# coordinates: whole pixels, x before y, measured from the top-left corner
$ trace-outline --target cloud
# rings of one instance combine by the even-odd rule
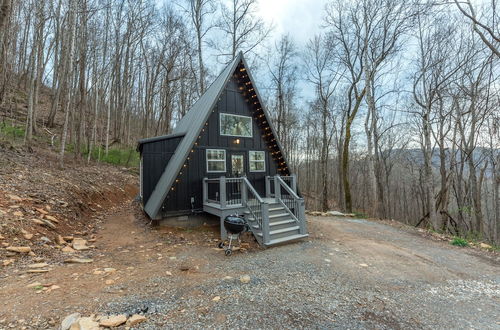
[[[323,9],[328,0],[260,0],[258,6],[258,15],[262,17],[265,21],[274,25],[273,37],[278,38],[283,34],[288,33],[299,45],[303,45],[315,34],[319,32],[323,16]]]

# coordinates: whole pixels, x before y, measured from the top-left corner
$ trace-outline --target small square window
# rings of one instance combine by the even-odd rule
[[[250,172],[265,172],[265,152],[263,151],[249,151],[249,164]]]
[[[207,149],[206,151],[207,165],[207,172],[226,172],[226,151],[222,149]]]

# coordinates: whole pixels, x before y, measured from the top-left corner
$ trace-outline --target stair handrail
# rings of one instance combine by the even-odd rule
[[[280,185],[295,199],[301,199],[291,187],[279,176],[275,176],[275,179],[277,179]],[[276,196],[276,192],[275,190],[275,194]]]
[[[247,178],[248,177],[243,177],[243,180],[247,188],[256,198],[260,203],[264,203],[263,199],[260,196],[251,184]]]
[[[269,205],[262,199],[258,193],[254,188],[246,177],[243,177],[243,182],[246,189],[245,194],[245,205],[253,217],[257,222],[262,233],[264,243],[269,242],[269,209]],[[257,199],[258,215],[255,211],[248,203],[248,192],[256,201]]]
[[[276,175],[275,178],[275,194],[276,198],[289,212],[300,226],[300,230],[301,234],[306,234],[305,217],[305,209],[304,202],[303,198],[299,197],[280,176]],[[292,211],[281,198],[281,188],[282,186],[293,199],[293,203],[295,203],[294,211]]]

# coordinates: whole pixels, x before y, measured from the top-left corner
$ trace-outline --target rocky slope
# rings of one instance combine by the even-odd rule
[[[98,215],[108,207],[129,199],[137,192],[136,183],[136,175],[129,170],[103,164],[68,161],[64,170],[57,169],[57,154],[49,150],[35,148],[30,151],[4,143],[0,148],[0,245],[0,259],[2,267],[8,267],[27,258],[55,257],[60,255],[60,250],[70,252],[76,245],[72,241],[79,238],[92,242]]]

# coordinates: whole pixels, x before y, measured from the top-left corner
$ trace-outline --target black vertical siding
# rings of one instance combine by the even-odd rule
[[[274,162],[262,137],[262,133],[254,119],[253,126],[253,138],[240,137],[240,144],[233,143],[237,137],[219,135],[219,113],[227,113],[248,116],[252,116],[252,110],[234,81],[230,80],[217,103],[202,132],[187,161],[187,166],[182,168],[182,175],[178,176],[179,181],[174,185],[174,189],[169,192],[162,209],[164,215],[175,213],[188,212],[192,209],[202,210],[202,181],[203,177],[214,178],[222,176],[231,177],[231,154],[244,154],[246,176],[261,196],[265,196],[265,176],[277,174],[277,166]],[[226,173],[206,173],[206,149],[226,149]],[[249,151],[250,151],[266,151],[266,172],[249,172]],[[164,160],[170,156],[166,156],[158,161],[154,166],[164,170],[166,164]],[[156,175],[150,181],[157,181],[160,176]],[[191,203],[191,198],[194,198],[194,204]],[[172,151],[165,152],[171,155]]]
[[[143,176],[142,180],[143,188],[143,203],[146,204],[153,191],[155,188],[156,184],[164,171],[170,159],[174,153],[178,145],[183,137],[176,137],[168,139],[146,143],[142,147],[142,151],[141,155],[143,159]]]

